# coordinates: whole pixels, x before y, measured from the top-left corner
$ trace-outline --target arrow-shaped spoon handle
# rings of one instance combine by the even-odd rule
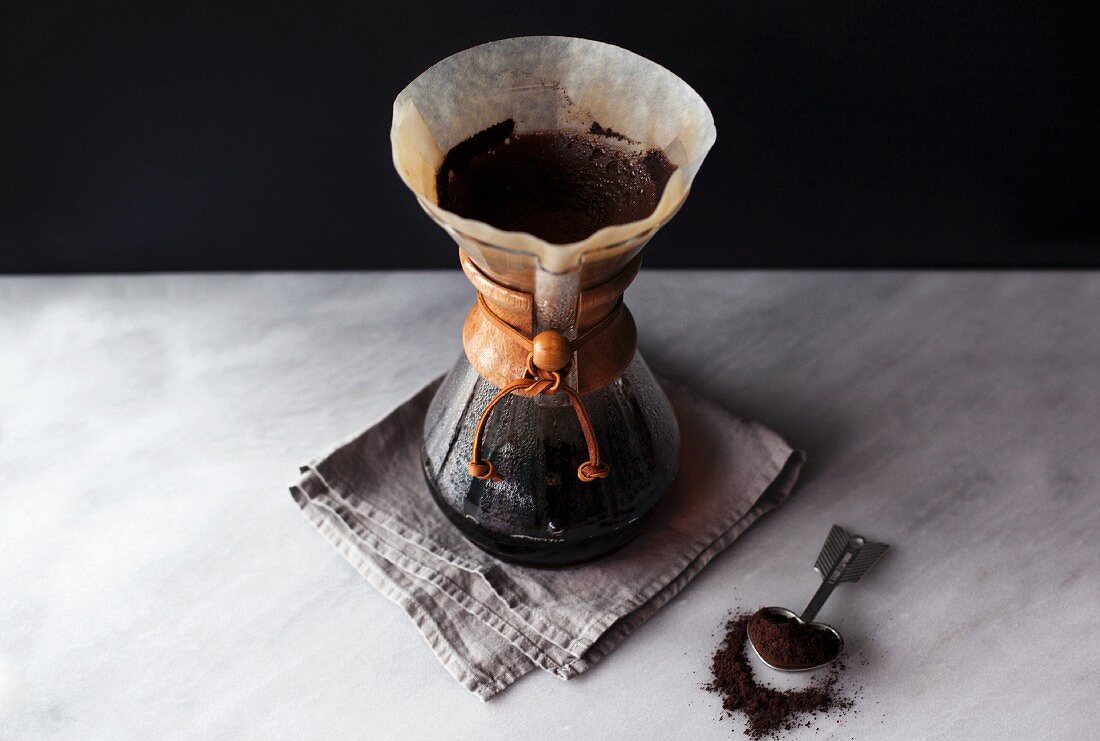
[[[811,622],[839,582],[857,582],[878,560],[888,547],[886,544],[869,542],[862,537],[849,534],[844,528],[834,525],[815,563],[815,567],[821,574],[823,581],[801,616],[802,621]]]

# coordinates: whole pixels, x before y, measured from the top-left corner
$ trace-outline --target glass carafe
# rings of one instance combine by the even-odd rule
[[[621,296],[636,275],[643,245],[678,210],[715,135],[709,110],[693,90],[667,70],[625,50],[596,42],[558,37],[528,37],[485,44],[442,61],[415,80],[395,101],[391,137],[396,168],[428,214],[459,243],[462,268],[478,292],[463,329],[464,350],[436,393],[425,418],[422,460],[426,480],[442,512],[475,544],[502,559],[533,565],[562,565],[598,557],[626,543],[638,533],[677,472],[680,433],[669,402],[636,349],[637,328]],[[515,120],[517,131],[574,129],[612,130],[616,145],[659,146],[677,167],[654,213],[645,220],[602,229],[583,241],[567,245],[550,244],[529,234],[500,231],[484,223],[462,218],[437,206],[434,176],[450,146],[507,117]]]

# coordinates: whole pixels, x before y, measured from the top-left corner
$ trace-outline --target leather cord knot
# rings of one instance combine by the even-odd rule
[[[499,481],[504,480],[491,462],[481,457],[480,449],[484,431],[493,410],[502,399],[514,392],[521,392],[529,396],[566,394],[575,413],[587,446],[589,458],[577,468],[577,478],[586,483],[599,479],[607,478],[611,468],[601,460],[597,441],[586,409],[577,391],[563,381],[563,373],[567,373],[572,361],[572,356],[584,343],[610,325],[622,310],[621,300],[607,316],[574,341],[565,340],[560,334],[551,332],[540,334],[536,339],[551,335],[545,345],[535,343],[495,314],[488,306],[483,296],[478,294],[478,305],[488,319],[528,350],[525,373],[522,377],[504,386],[485,407],[475,429],[470,461],[468,469],[471,476],[481,480]],[[545,363],[559,366],[551,369],[539,367],[536,363],[536,352]]]
[[[478,479],[485,480],[499,481],[504,479],[497,472],[495,467],[489,460],[480,460],[476,461],[471,461],[468,465],[468,469],[471,476]]]
[[[577,473],[579,479],[583,482],[590,482],[597,479],[607,478],[610,472],[609,466],[604,462],[595,463],[591,461],[586,461],[579,466]]]

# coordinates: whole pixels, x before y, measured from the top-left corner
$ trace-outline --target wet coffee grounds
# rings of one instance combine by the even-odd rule
[[[589,133],[596,135],[617,139],[621,141],[632,142],[634,141],[623,134],[608,127],[601,126],[598,122],[593,122],[589,129]]]
[[[765,608],[758,611],[751,617],[747,630],[753,645],[764,660],[773,666],[786,669],[804,669],[820,665],[832,660],[840,653],[840,643],[832,632],[815,627],[788,616],[771,612]]]
[[[436,177],[438,205],[462,217],[483,221],[501,230],[527,232],[557,245],[583,240],[603,227],[641,220],[652,214],[675,167],[659,149],[637,152],[610,142],[608,137],[622,137],[618,132],[601,128],[590,131],[538,131],[517,133],[512,119],[487,128],[453,147],[446,155]]]
[[[816,716],[835,711],[845,713],[851,710],[853,701],[840,695],[839,678],[844,665],[835,664],[808,687],[797,690],[778,690],[759,683],[755,678],[746,643],[751,614],[741,613],[731,618],[726,625],[724,640],[712,659],[712,678],[706,689],[721,695],[723,708],[731,716],[737,713],[744,714],[746,721],[745,735],[754,739],[760,739],[799,727],[814,727]]]

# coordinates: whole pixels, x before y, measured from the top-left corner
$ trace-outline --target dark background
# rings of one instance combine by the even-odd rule
[[[693,85],[712,106],[720,136],[684,209],[647,252],[647,265],[694,267],[882,266],[1100,266],[1100,176],[1097,116],[1097,3],[755,1],[715,3],[542,2],[536,4],[357,0],[342,3],[0,3],[0,272],[454,267],[455,255],[449,239],[425,217],[392,170],[388,138],[392,99],[406,83],[439,59],[475,44],[512,35],[553,34],[584,36],[619,44],[661,63]]]

